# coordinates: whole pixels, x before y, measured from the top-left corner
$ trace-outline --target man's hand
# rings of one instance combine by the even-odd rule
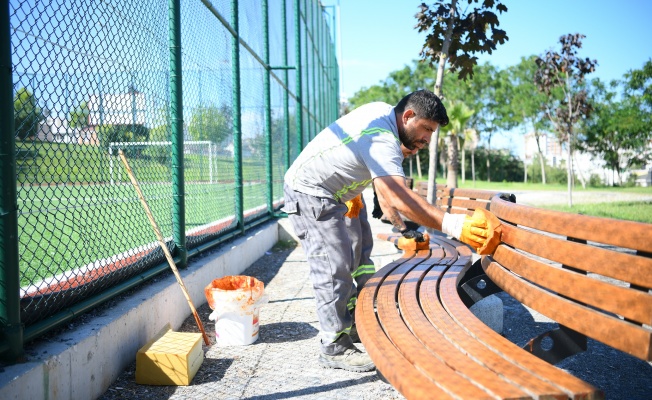
[[[400,231],[400,232],[403,236],[404,237],[408,239],[413,239],[417,242],[422,242],[426,241],[422,233],[418,231],[405,228],[405,229]]]
[[[501,222],[490,212],[483,209],[476,209],[473,215],[469,216],[462,214],[445,214],[442,226],[442,232],[450,235],[461,241],[470,245],[481,255],[492,254],[500,243],[500,239],[502,231]]]

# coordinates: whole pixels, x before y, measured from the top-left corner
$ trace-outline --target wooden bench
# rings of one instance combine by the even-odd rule
[[[490,210],[503,222],[502,242],[492,257],[482,257],[482,267],[491,280],[508,293],[522,303],[559,323],[559,328],[533,339],[527,346],[535,354],[553,363],[585,349],[589,337],[646,361],[652,361],[652,250],[652,224],[648,224],[551,211],[512,203],[493,197]],[[546,350],[540,343],[547,340],[552,348]]]
[[[450,189],[439,186],[437,204],[449,212],[470,213],[477,207],[488,208],[502,220],[505,227],[503,241],[493,257],[483,257],[481,262],[471,263],[472,252],[468,246],[439,235],[432,235],[429,251],[405,252],[402,258],[382,268],[369,280],[359,297],[356,312],[358,333],[381,375],[408,398],[603,398],[600,390],[544,361],[555,361],[586,348],[586,335],[645,360],[650,360],[652,304],[652,261],[649,257],[652,244],[652,225],[558,213],[515,204],[512,196],[502,196],[495,192]],[[489,328],[473,315],[467,307],[501,288],[518,300],[562,324],[559,329],[534,339],[522,349]],[[628,248],[631,254],[592,243],[595,240],[607,245]],[[542,340],[552,340],[552,348],[545,350],[540,346]],[[397,241],[399,235],[385,235],[388,240]],[[596,280],[596,273],[609,278]]]

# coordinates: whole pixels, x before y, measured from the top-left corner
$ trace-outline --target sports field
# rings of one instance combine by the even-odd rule
[[[18,220],[21,286],[25,286],[122,253],[133,251],[140,246],[157,241],[134,189],[128,182],[114,184],[42,186],[21,186],[17,188],[18,198]],[[185,218],[187,231],[235,215],[235,187],[233,182],[198,183],[186,182],[185,187]],[[141,182],[141,189],[165,237],[171,238],[174,206],[171,182]],[[244,210],[266,205],[266,183],[246,182],[243,188]],[[282,187],[280,183],[274,186],[274,198],[282,196]]]

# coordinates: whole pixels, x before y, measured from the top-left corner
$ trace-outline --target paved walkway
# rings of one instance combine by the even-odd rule
[[[266,283],[265,291],[270,301],[260,312],[261,327],[258,341],[250,346],[205,348],[205,360],[190,387],[144,386],[135,384],[135,363],[131,365],[100,399],[290,399],[403,399],[401,395],[389,385],[379,380],[375,372],[361,373],[324,369],[318,366],[318,327],[312,290],[308,277],[308,268],[302,249],[287,243],[281,243],[245,271],[246,275],[254,276]],[[559,366],[606,391],[607,399],[652,399],[652,365],[590,340],[588,351],[564,361]],[[530,338],[552,327],[552,321],[526,308],[506,295],[502,294],[505,310],[504,335],[521,346]],[[392,244],[376,240],[372,256],[377,268],[400,256]],[[214,341],[214,324],[207,319],[211,311],[206,304],[197,309],[207,330]],[[391,227],[371,218],[373,234],[391,231]],[[190,317],[180,330],[197,332],[194,319]],[[368,193],[366,193],[367,204],[371,204]]]

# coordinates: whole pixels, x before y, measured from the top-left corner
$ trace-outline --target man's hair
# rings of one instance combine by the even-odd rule
[[[407,109],[412,109],[417,117],[426,119],[437,122],[438,122],[441,127],[448,125],[449,121],[446,110],[440,99],[431,91],[423,89],[411,93],[402,98],[395,107],[396,111],[402,114]]]

